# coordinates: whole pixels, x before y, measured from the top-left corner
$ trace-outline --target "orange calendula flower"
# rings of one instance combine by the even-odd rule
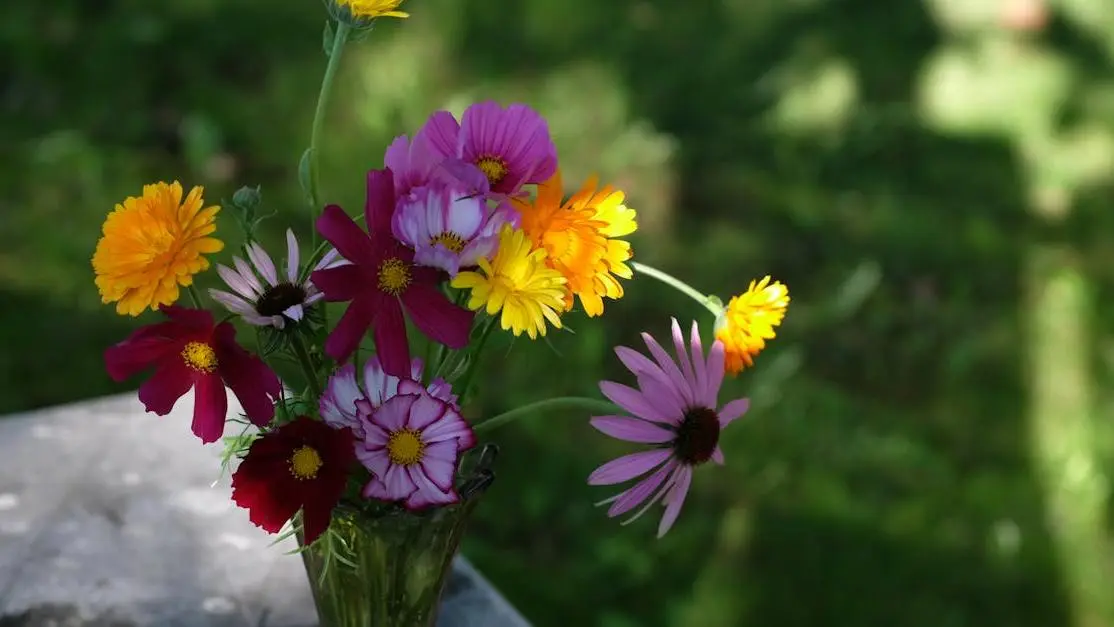
[[[336,0],[337,5],[348,9],[354,18],[361,19],[372,19],[382,17],[388,17],[405,18],[410,17],[408,13],[397,10],[404,0]]]
[[[161,306],[175,303],[179,297],[179,286],[191,286],[195,274],[206,270],[210,265],[204,254],[216,253],[223,249],[223,242],[210,236],[216,229],[214,220],[221,207],[215,206],[203,208],[202,187],[194,187],[183,201],[183,187],[176,181],[170,184],[162,182],[144,186],[142,197],[128,197],[107,216],[92,261],[96,284],[104,303],[117,302],[117,313],[136,316],[148,308],[156,310]]]
[[[591,178],[563,204],[560,170],[539,186],[536,199],[531,202],[517,198],[513,200],[522,217],[522,229],[536,246],[546,250],[546,264],[566,277],[565,310],[571,309],[575,298],[579,299],[586,313],[594,317],[603,313],[603,297],[618,299],[625,293],[617,278],[631,279],[632,271],[626,263],[632,256],[630,243],[617,238],[629,235],[637,229],[635,211],[624,206],[624,193],[607,186],[597,190],[598,182],[596,177]]]
[[[726,371],[735,375],[746,367],[753,366],[753,358],[765,347],[766,341],[776,336],[775,328],[781,324],[790,300],[787,287],[779,282],[771,282],[771,277],[767,276],[759,281],[752,281],[744,294],[732,297],[716,324],[716,338],[724,344]]]

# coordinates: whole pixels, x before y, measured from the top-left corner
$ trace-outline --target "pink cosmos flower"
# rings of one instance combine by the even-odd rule
[[[518,225],[519,215],[509,204],[502,204],[494,210],[489,209],[483,197],[470,194],[459,186],[440,183],[432,183],[412,190],[406,199],[401,199],[393,217],[392,228],[395,237],[415,249],[414,262],[420,265],[435,267],[445,271],[451,276],[456,276],[462,267],[477,266],[480,258],[488,258],[493,255],[498,245],[500,228],[505,224]]]
[[[474,314],[450,302],[439,288],[443,275],[432,268],[413,265],[414,252],[401,244],[391,234],[391,219],[396,205],[392,170],[385,169],[368,172],[365,218],[369,231],[365,233],[339,206],[329,205],[317,221],[317,229],[351,264],[313,271],[311,278],[329,302],[352,301],[325,343],[325,352],[341,363],[350,357],[369,328],[373,328],[376,347],[384,370],[394,376],[405,376],[410,366],[410,354],[403,314],[404,308],[416,326],[430,338],[456,350],[467,345]]]
[[[512,104],[506,108],[493,101],[472,104],[464,111],[460,123],[447,111],[434,112],[419,133],[441,159],[458,159],[478,167],[488,179],[492,194],[505,196],[517,194],[523,185],[543,182],[553,175],[557,166],[557,154],[545,120],[540,114],[522,104]]]
[[[209,289],[210,296],[250,324],[258,326],[271,326],[282,330],[288,321],[296,323],[302,320],[306,308],[320,301],[323,296],[311,281],[299,279],[300,254],[298,244],[292,230],[288,229],[286,235],[288,247],[286,277],[280,277],[272,258],[256,243],[252,242],[246,247],[252,266],[239,257],[233,257],[235,270],[221,264],[216,265],[218,273],[233,292],[214,289]],[[330,250],[313,269],[322,269],[347,263],[339,259],[336,250]]]
[[[159,309],[169,320],[139,328],[125,340],[107,349],[104,355],[107,371],[113,380],[120,382],[145,369],[154,367],[154,374],[140,386],[138,396],[148,411],[161,416],[169,414],[179,398],[193,388],[195,394],[192,430],[205,444],[215,441],[223,434],[227,412],[227,385],[239,399],[248,419],[257,426],[267,426],[273,417],[273,403],[282,392],[278,377],[256,356],[250,354],[236,343],[234,327],[227,321],[215,325],[210,311],[174,306],[165,306]]]
[[[459,453],[476,445],[476,439],[469,425],[452,405],[419,388],[412,393],[400,393],[388,399],[376,409],[367,423],[362,441],[356,444],[356,456],[374,476],[363,490],[364,497],[392,501],[401,501],[406,508],[413,511],[437,505],[447,505],[460,501],[454,483]]]
[[[641,334],[654,360],[626,347],[615,348],[618,357],[637,379],[638,390],[609,380],[600,382],[601,393],[632,416],[601,416],[592,418],[591,425],[603,433],[621,440],[656,445],[649,450],[620,457],[599,467],[587,478],[590,485],[608,485],[620,483],[651,473],[629,489],[603,502],[612,504],[607,514],[613,518],[645,503],[627,523],[639,517],[659,500],[665,504],[665,512],[659,524],[658,537],[662,537],[675,522],[690,487],[694,468],[711,459],[721,465],[724,460],[719,444],[720,431],[747,411],[750,399],[733,400],[717,410],[717,398],[724,376],[724,346],[716,340],[705,360],[697,325],[694,321],[687,348],[679,324],[674,318],[671,331],[677,361],[649,334]]]
[[[423,364],[421,359],[413,358],[408,378],[401,378],[385,373],[377,356],[373,355],[365,361],[362,380],[358,382],[354,365],[350,363],[344,365],[331,376],[319,403],[319,410],[323,421],[335,428],[350,428],[361,440],[365,432],[364,423],[369,420],[374,411],[386,401],[400,393],[416,393],[422,389]],[[452,392],[450,384],[440,377],[430,383],[426,390],[433,397],[457,407],[458,399]]]

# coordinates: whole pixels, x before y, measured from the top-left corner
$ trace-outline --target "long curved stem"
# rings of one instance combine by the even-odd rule
[[[558,397],[539,401],[518,407],[498,415],[473,426],[473,431],[478,433],[492,430],[498,427],[527,416],[562,409],[581,409],[596,412],[596,415],[611,415],[620,411],[618,407],[609,401],[584,397]]]
[[[705,308],[709,310],[713,315],[717,315],[721,313],[714,303],[714,301],[706,295],[700,292],[683,281],[667,273],[642,263],[631,261],[631,266],[635,271],[653,278],[677,290],[701,304]]]
[[[349,38],[350,26],[340,21],[336,27],[333,43],[320,89],[311,128],[309,152],[310,186],[309,192],[311,208],[311,232],[316,243],[316,233],[315,222],[321,208],[320,185],[320,167],[319,163],[320,143],[326,112],[345,43]]]

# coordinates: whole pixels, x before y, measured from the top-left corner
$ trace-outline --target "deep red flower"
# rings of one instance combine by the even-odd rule
[[[240,507],[248,509],[251,522],[271,533],[277,533],[301,509],[305,544],[311,544],[328,528],[333,509],[343,494],[350,469],[355,461],[354,439],[349,429],[334,429],[322,422],[302,416],[256,439],[232,477],[232,498]]]
[[[166,305],[159,310],[170,320],[142,327],[125,340],[107,349],[104,356],[108,374],[118,383],[149,367],[155,367],[154,375],[140,386],[138,396],[148,411],[161,416],[168,414],[179,399],[192,388],[196,391],[192,431],[205,443],[216,441],[223,433],[227,410],[226,384],[238,398],[248,418],[256,425],[265,426],[272,420],[274,411],[273,402],[281,393],[281,385],[277,376],[257,357],[250,354],[235,342],[235,327],[226,321],[214,326],[212,314],[205,310]]]
[[[413,265],[413,251],[396,240],[391,232],[391,220],[395,205],[393,174],[389,168],[368,172],[365,212],[366,233],[338,206],[330,204],[316,222],[317,229],[351,264],[313,272],[311,280],[330,302],[352,301],[325,343],[325,352],[341,363],[352,354],[369,328],[373,328],[377,352],[384,369],[389,374],[403,378],[410,372],[410,355],[403,312],[404,308],[416,326],[430,338],[455,349],[463,348],[468,341],[474,313],[451,303],[437,286],[444,279],[437,269]]]

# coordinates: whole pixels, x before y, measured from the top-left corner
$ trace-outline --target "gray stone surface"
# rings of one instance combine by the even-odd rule
[[[220,444],[204,446],[189,431],[192,406],[187,395],[167,418],[146,414],[133,393],[0,419],[0,627],[314,627],[316,618],[301,559],[287,553],[295,547],[293,539],[271,547],[274,538],[250,524],[246,512],[232,504],[227,475],[214,486],[219,470]],[[527,627],[528,623],[463,559],[457,559],[440,615],[438,627]]]

